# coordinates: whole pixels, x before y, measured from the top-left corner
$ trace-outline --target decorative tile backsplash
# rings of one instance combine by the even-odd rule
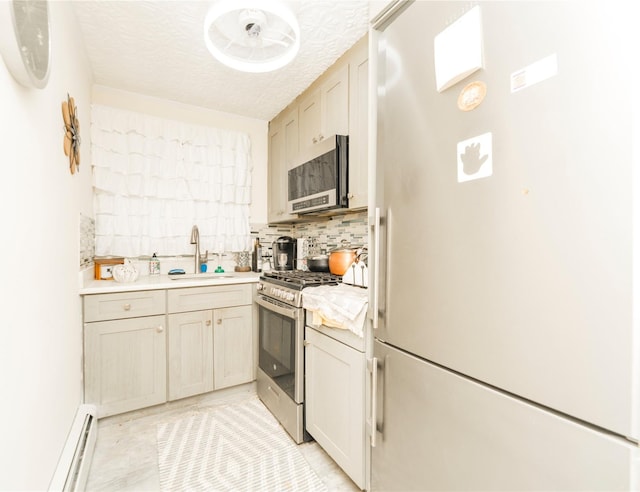
[[[313,222],[294,225],[294,237],[305,237],[316,238],[322,249],[330,250],[340,245],[343,240],[358,246],[367,245],[368,241],[368,213],[365,211],[339,216],[330,217],[328,220],[321,222]]]
[[[79,227],[80,249],[80,256],[79,263],[80,270],[83,270],[92,265],[94,261],[95,251],[95,222],[93,218],[80,214]]]
[[[296,238],[315,238],[322,250],[330,250],[341,244],[343,239],[354,245],[368,245],[368,217],[367,210],[343,215],[321,218],[317,221],[294,224],[270,225],[251,224],[252,236],[259,237],[262,247],[270,247],[271,243],[281,236],[290,236]]]

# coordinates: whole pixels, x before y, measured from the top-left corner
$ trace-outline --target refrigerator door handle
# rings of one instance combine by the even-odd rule
[[[374,357],[368,361],[369,368],[368,368],[371,373],[371,402],[370,425],[370,443],[371,447],[376,447],[377,421],[377,401],[378,379],[378,359]]]
[[[380,225],[381,223],[380,208],[376,206],[374,217],[371,221],[373,232],[373,269],[372,290],[371,294],[372,298],[370,317],[372,321],[372,326],[375,331],[378,327],[379,323],[379,287],[380,283],[379,279],[380,261]]]

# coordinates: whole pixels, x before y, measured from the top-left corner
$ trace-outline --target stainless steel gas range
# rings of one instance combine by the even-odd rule
[[[304,431],[304,313],[302,306],[302,292],[305,287],[339,283],[342,278],[328,273],[296,271],[271,271],[263,273],[257,286],[257,301],[259,312],[259,365],[257,373],[257,392],[259,397],[298,444],[310,438]]]

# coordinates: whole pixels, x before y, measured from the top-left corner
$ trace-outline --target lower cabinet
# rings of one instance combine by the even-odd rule
[[[143,317],[85,323],[85,401],[95,404],[98,409],[98,418],[166,402],[166,335],[165,331],[166,315]]]
[[[255,377],[255,337],[252,302],[252,284],[228,285],[186,288],[142,292],[85,295],[84,299],[85,381],[85,402],[95,404],[100,418],[253,381]],[[139,316],[148,313],[157,314],[153,316]]]
[[[214,389],[219,389],[244,383],[249,382],[255,379],[254,372],[253,341],[252,306],[239,306],[214,310],[214,318],[215,322],[213,335],[214,367]]]
[[[305,332],[305,428],[318,443],[362,490],[365,486],[365,354],[312,328],[307,325]]]
[[[212,310],[170,314],[168,314],[168,400],[174,400],[214,390],[213,379],[213,343]]]
[[[252,310],[251,306],[239,306],[212,310],[168,314],[168,322],[169,400],[174,400],[252,381],[253,377],[253,341]]]

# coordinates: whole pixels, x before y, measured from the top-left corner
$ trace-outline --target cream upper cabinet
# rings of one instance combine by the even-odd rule
[[[300,99],[299,108],[300,152],[302,162],[315,157],[314,146],[330,136],[336,134],[347,135],[349,130],[349,69],[346,64],[333,71],[329,71],[318,86]]]
[[[282,120],[282,125],[284,136],[284,154],[285,168],[287,171],[296,165],[297,165],[300,151],[299,138],[299,106],[295,105],[284,112]],[[285,190],[287,190],[287,184],[285,179]]]
[[[346,65],[340,68],[333,74],[321,85],[320,92],[321,97],[322,129],[320,139],[336,134],[347,135],[349,128],[349,71]]]
[[[285,173],[284,160],[284,132],[282,126],[282,119],[278,117],[270,122],[269,127],[269,149],[268,172],[268,218],[269,222],[276,222],[282,219],[286,209],[284,203],[283,177]]]
[[[367,38],[363,38],[354,46],[349,59],[349,79],[350,83],[349,92],[349,187],[348,197],[350,209],[366,208],[368,204],[368,163],[369,81],[368,47]]]
[[[319,140],[321,133],[320,90],[316,89],[300,99],[299,110],[299,136],[301,153],[307,154]]]
[[[318,144],[334,135],[349,135],[349,209],[365,209],[368,204],[368,105],[369,91],[368,36],[360,40],[288,107],[269,123],[269,142],[268,217],[269,223],[297,221],[298,216],[287,213],[287,173],[291,168],[319,156]]]
[[[298,141],[298,106],[293,109],[282,113],[269,123],[269,151],[268,174],[268,222],[273,223],[288,221],[295,217],[287,213],[287,173],[293,162],[297,159],[299,146]]]

